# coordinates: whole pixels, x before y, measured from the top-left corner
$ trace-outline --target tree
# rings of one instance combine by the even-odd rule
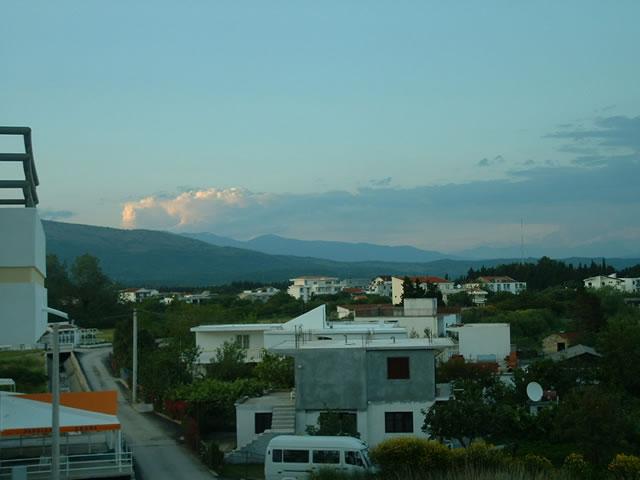
[[[452,307],[456,306],[457,307],[473,307],[473,302],[471,297],[466,291],[462,291],[457,293],[448,295],[447,298],[447,306]]]
[[[587,459],[597,464],[604,464],[611,459],[615,453],[637,451],[637,446],[640,439],[632,418],[637,416],[637,411],[633,412],[632,404],[619,393],[606,387],[596,386],[588,386],[570,393],[558,407],[554,423],[554,437],[559,440],[574,443]]]
[[[628,392],[636,397],[640,397],[640,323],[637,314],[629,314],[614,317],[610,320],[598,339],[598,348],[603,355],[602,364],[602,381],[609,384],[620,385]]]
[[[126,310],[124,306],[118,304],[118,295],[116,286],[102,271],[98,259],[92,255],[86,254],[76,258],[71,268],[71,280],[74,299],[69,309],[73,319],[77,320],[81,326],[101,327],[113,325],[113,320],[105,321],[104,318]]]
[[[68,275],[66,264],[62,263],[57,256],[50,254],[46,258],[47,277],[45,283],[47,290],[47,297],[48,305],[54,308],[62,310],[66,310],[68,306],[72,301],[72,285]]]
[[[422,430],[426,433],[441,439],[457,439],[463,446],[468,446],[473,440],[490,434],[494,423],[491,408],[486,400],[482,386],[470,381],[460,381],[455,384],[461,390],[454,398],[442,403],[436,403],[425,415],[425,420]]]
[[[208,376],[219,380],[230,381],[242,378],[251,378],[252,366],[245,362],[246,356],[246,352],[238,342],[234,342],[226,341],[222,346],[217,349],[212,363],[208,367]]]
[[[262,356],[262,361],[255,366],[253,373],[255,377],[270,387],[275,388],[287,389],[294,387],[294,365],[293,358],[270,353],[264,349]]]

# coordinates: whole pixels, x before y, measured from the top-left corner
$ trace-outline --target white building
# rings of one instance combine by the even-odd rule
[[[640,292],[640,278],[630,278],[618,277],[615,273],[608,276],[601,276],[603,275],[588,278],[583,281],[585,288],[589,288],[598,289],[606,287],[610,287],[625,293],[633,293]]]
[[[291,279],[292,285],[289,286],[287,291],[289,295],[297,299],[301,299],[306,303],[311,297],[321,295],[331,295],[339,293],[342,290],[343,286],[339,279],[335,277],[317,276],[304,276]]]
[[[45,331],[47,324],[47,291],[45,287],[46,269],[46,241],[43,227],[36,208],[0,208],[0,324],[2,331],[0,338],[0,345],[17,347],[21,346],[34,346]]]
[[[130,288],[119,291],[119,301],[122,303],[137,303],[142,301],[148,298],[159,296],[159,291],[154,289],[138,288]]]
[[[413,277],[408,277],[410,281],[418,285],[422,288],[426,290],[430,284],[435,285],[440,291],[444,291],[448,289],[452,289],[454,287],[454,283],[446,279],[435,276],[411,276]],[[393,276],[391,280],[392,282],[392,302],[394,305],[398,305],[402,303],[404,292],[404,281],[405,277],[401,277]]]
[[[345,341],[365,341],[372,338],[407,338],[407,330],[400,327],[396,324],[388,324],[380,322],[328,322],[326,318],[326,307],[322,305],[310,311],[285,323],[226,324],[220,325],[203,325],[191,328],[196,335],[196,345],[201,351],[198,363],[202,365],[212,363],[218,349],[222,347],[225,342],[238,342],[246,351],[246,362],[261,362],[263,350],[273,348],[285,342],[295,342],[304,343],[315,340],[322,340],[345,339]]]
[[[274,287],[268,286],[266,287],[262,287],[252,290],[246,290],[239,294],[237,298],[246,300],[267,302],[273,296],[280,292],[280,290]]]
[[[491,362],[504,363],[511,353],[510,325],[507,323],[476,323],[474,324],[467,324],[456,327],[449,327],[448,330],[454,334],[458,341],[458,353],[463,356],[466,361],[471,362]]]
[[[366,292],[368,294],[388,297],[392,297],[392,280],[391,276],[378,276],[370,282]]]
[[[493,292],[493,293],[506,292],[514,294],[518,294],[525,290],[526,290],[526,282],[519,282],[508,276],[483,276],[477,278],[475,282],[483,289]]]

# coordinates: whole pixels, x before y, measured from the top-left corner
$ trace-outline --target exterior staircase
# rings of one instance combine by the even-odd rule
[[[231,464],[264,463],[266,448],[271,439],[284,434],[295,434],[295,407],[292,405],[279,405],[273,407],[273,411],[271,428],[258,435],[256,439],[249,443],[226,454],[225,457],[225,462]]]

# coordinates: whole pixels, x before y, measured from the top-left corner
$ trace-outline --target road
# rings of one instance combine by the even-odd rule
[[[111,348],[102,348],[83,352],[78,357],[92,390],[118,390],[118,415],[127,443],[131,447],[136,463],[136,469],[137,479],[148,480],[174,480],[178,479],[201,480],[210,480],[214,477],[190,451],[183,445],[178,443],[174,438],[176,434],[163,420],[151,413],[144,414],[136,412],[124,398],[120,389],[106,368],[105,361]]]

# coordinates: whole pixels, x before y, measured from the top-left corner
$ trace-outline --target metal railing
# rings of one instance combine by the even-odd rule
[[[74,455],[61,457],[60,466],[60,479],[87,479],[96,476],[118,476],[131,475],[133,471],[133,457],[131,451],[122,452]],[[0,479],[12,480],[14,471],[26,472],[26,478],[30,480],[48,479],[51,475],[51,457],[38,457],[34,458],[5,460],[0,461]]]
[[[0,180],[0,189],[22,190],[23,198],[0,198],[0,205],[23,205],[27,207],[35,207],[39,202],[36,190],[39,183],[34,161],[31,137],[31,129],[28,127],[14,127],[0,126],[0,135],[23,136],[24,152],[20,153],[0,153],[0,162],[21,162],[23,167],[24,179]]]

